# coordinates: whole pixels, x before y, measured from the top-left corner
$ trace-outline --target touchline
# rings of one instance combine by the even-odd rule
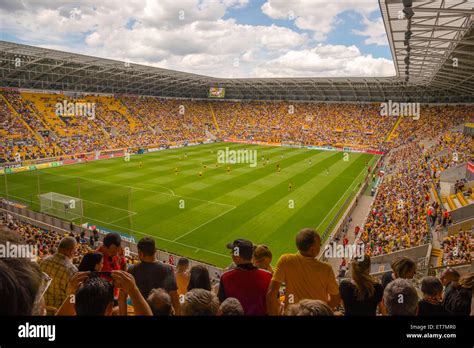
[[[29,324],[27,321],[25,324],[18,327],[19,332],[18,333],[18,338],[46,338],[50,341],[55,341],[55,325],[41,325]]]

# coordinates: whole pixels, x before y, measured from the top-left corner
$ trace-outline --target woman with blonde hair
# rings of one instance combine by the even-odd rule
[[[268,271],[272,273],[273,273],[273,270],[271,266],[272,257],[272,253],[268,247],[268,246],[262,244],[254,247],[253,258],[253,264],[257,267]]]
[[[351,264],[352,276],[352,280],[345,280],[340,283],[339,289],[346,316],[375,316],[377,307],[381,308],[381,303],[383,296],[383,289],[382,285],[374,280],[370,273],[371,260],[369,256],[365,255],[363,259],[359,260],[353,260]]]
[[[406,279],[413,279],[416,273],[417,268],[415,262],[411,258],[403,256],[404,257],[399,257],[394,259],[391,264],[392,272],[385,273],[382,277],[382,284],[384,289],[389,283],[395,279],[399,278]]]

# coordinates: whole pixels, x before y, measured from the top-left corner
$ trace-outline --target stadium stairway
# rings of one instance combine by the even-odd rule
[[[213,120],[215,127],[218,133],[219,132],[220,132],[219,126],[213,110],[212,105],[213,104],[209,103],[209,107]]]
[[[402,116],[399,116],[393,127],[387,136],[386,141],[389,141],[398,136],[398,134],[394,132],[398,129],[398,127],[402,120]]]
[[[432,248],[430,259],[431,264],[435,266],[436,267],[441,267],[443,264],[443,250],[438,248]]]

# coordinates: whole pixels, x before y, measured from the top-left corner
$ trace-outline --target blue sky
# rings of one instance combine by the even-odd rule
[[[392,76],[395,72],[377,0],[239,0],[137,0],[133,2],[120,2],[112,0],[89,1],[47,0],[28,1],[4,0],[0,3],[0,21],[1,39],[4,40],[171,69],[219,77],[292,77],[315,76]]]

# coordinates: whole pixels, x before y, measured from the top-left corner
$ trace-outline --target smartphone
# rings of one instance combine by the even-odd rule
[[[112,278],[111,274],[113,273],[109,271],[110,272],[90,272],[89,278],[90,276],[90,278],[97,277],[103,277]]]

